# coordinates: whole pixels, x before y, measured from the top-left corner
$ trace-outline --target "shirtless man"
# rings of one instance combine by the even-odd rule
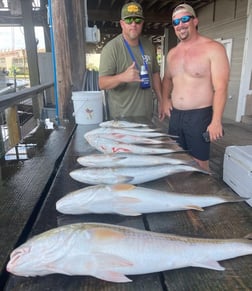
[[[209,133],[210,141],[215,141],[223,136],[222,117],[226,101],[229,76],[229,63],[225,49],[220,43],[200,35],[197,30],[198,22],[195,12],[192,7],[186,4],[181,4],[175,8],[172,15],[173,26],[177,36],[180,41],[176,47],[170,50],[167,56],[166,68],[162,82],[163,108],[161,115],[161,121],[166,116],[170,117],[169,124],[169,133],[180,136],[178,141],[182,148],[189,151],[202,169],[209,170],[209,165],[210,143],[203,140],[202,134],[207,131]]]

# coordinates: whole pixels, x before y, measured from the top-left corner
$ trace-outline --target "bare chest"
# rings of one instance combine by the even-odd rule
[[[194,48],[190,48],[186,50],[177,49],[173,54],[170,60],[169,64],[170,72],[173,77],[176,77],[180,75],[184,75],[189,76],[193,78],[204,78],[209,76],[211,67],[210,66],[210,61],[209,57],[205,51],[205,50]]]

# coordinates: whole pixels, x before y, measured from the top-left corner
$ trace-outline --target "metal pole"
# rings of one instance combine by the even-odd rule
[[[55,52],[54,39],[53,26],[52,11],[52,7],[51,0],[48,0],[48,17],[50,32],[51,45],[52,57],[53,69],[54,83],[55,101],[55,105],[56,109],[55,112],[56,116],[55,117],[57,124],[59,124],[59,114],[58,97],[57,78],[57,74],[56,59]]]

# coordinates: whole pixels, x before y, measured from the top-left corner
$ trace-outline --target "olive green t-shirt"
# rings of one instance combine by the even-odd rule
[[[141,37],[140,39],[144,52],[144,57],[148,67],[148,71],[151,83],[151,88],[147,89],[141,89],[139,82],[124,83],[113,89],[107,90],[110,119],[113,119],[125,117],[145,117],[151,120],[153,112],[153,101],[152,78],[152,74],[160,71],[159,65],[158,65],[155,51],[153,45],[148,39]],[[124,42],[122,34],[120,34],[105,45],[102,51],[100,61],[99,76],[115,75],[124,72],[133,62],[130,54]],[[138,70],[140,70],[141,65],[144,65],[142,53],[139,46],[131,47],[131,49],[134,55],[137,65]]]

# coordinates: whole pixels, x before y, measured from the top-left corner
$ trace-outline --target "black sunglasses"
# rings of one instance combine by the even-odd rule
[[[134,21],[136,24],[140,24],[144,21],[143,20],[142,18],[132,17],[128,17],[130,18],[125,18],[124,21],[126,24],[132,24]]]
[[[194,18],[194,16],[188,15],[184,16],[183,16],[180,18],[173,19],[172,22],[173,26],[176,26],[180,24],[180,22],[185,23],[189,22],[191,18]]]

